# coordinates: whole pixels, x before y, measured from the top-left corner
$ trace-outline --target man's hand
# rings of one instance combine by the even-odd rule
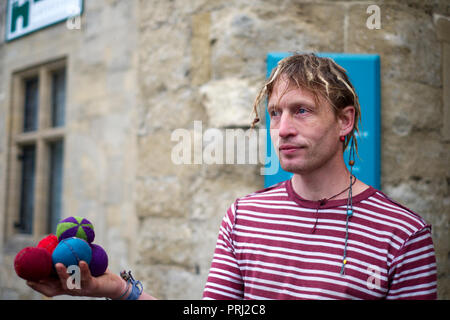
[[[37,282],[27,281],[28,286],[48,297],[53,297],[59,295],[84,296],[93,297],[107,297],[114,298],[118,297],[125,288],[126,284],[124,280],[119,276],[112,273],[108,270],[102,275],[98,277],[93,277],[90,272],[88,264],[81,260],[79,264],[80,272],[80,286],[73,288],[68,283],[72,283],[71,274],[67,273],[67,269],[62,263],[58,263],[54,266],[57,272],[58,278],[52,277]]]

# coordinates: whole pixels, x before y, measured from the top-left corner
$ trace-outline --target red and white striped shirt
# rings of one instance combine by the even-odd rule
[[[346,227],[346,200],[330,200],[321,205],[318,201],[304,200],[293,191],[291,179],[238,199],[228,210],[222,222],[209,274],[203,295],[205,299],[436,299],[437,293],[435,254],[431,234],[431,226],[415,213],[390,199],[383,193],[371,187],[353,197],[353,214],[349,221],[345,273],[341,275]],[[317,219],[316,229],[312,230]]]

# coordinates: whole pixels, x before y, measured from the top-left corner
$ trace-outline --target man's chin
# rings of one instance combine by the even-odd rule
[[[294,163],[291,161],[285,161],[281,160],[280,163],[281,168],[285,171],[288,172],[295,174],[300,174],[306,172],[307,172],[307,168],[305,166],[298,163]]]

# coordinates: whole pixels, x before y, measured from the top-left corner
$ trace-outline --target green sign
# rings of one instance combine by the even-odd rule
[[[7,8],[6,29],[6,41],[12,40],[19,37],[68,19],[77,16],[81,15],[83,7],[83,0],[8,0]]]

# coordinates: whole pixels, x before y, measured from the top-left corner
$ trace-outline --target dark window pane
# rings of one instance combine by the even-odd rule
[[[34,195],[35,173],[35,151],[36,149],[34,145],[30,146],[26,146],[22,148],[22,153],[20,158],[22,162],[21,188],[20,207],[20,214],[19,221],[17,226],[20,232],[30,234],[32,233],[33,218],[34,204]]]
[[[24,116],[23,131],[25,132],[37,130],[37,126],[38,122],[37,120],[38,112],[38,87],[39,85],[38,78],[33,78],[25,81],[25,95]]]
[[[50,175],[49,179],[50,183],[49,188],[49,197],[48,232],[52,233],[56,232],[56,227],[61,218],[62,214],[62,198],[63,176],[63,155],[64,147],[63,141],[58,141],[50,144]]]
[[[52,127],[58,127],[63,126],[65,122],[64,117],[65,119],[65,109],[66,87],[66,76],[65,69],[63,69],[53,73],[52,78]]]

